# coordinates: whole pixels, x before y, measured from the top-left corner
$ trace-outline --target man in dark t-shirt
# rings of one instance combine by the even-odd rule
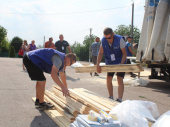
[[[68,42],[64,40],[64,38],[62,34],[60,34],[59,37],[60,40],[55,43],[56,50],[60,51],[61,52],[66,53],[66,46],[71,54],[72,53],[71,50],[71,49]]]

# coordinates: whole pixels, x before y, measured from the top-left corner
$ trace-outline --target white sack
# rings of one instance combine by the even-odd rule
[[[169,111],[165,113],[151,126],[154,127],[170,127],[170,111]]]
[[[123,127],[149,127],[147,119],[149,119],[153,121],[157,121],[155,119],[159,114],[159,112],[157,108],[156,104],[153,103],[148,101],[133,101],[128,100],[124,101],[112,109],[109,114],[117,114],[118,118],[118,119],[121,123]]]

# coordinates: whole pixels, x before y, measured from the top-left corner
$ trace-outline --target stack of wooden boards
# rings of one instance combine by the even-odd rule
[[[99,113],[99,110],[102,109],[106,111],[107,113],[111,112],[109,111],[119,103],[115,101],[101,96],[95,93],[82,88],[69,89],[70,95],[71,96],[65,97],[64,97],[62,92],[60,88],[57,86],[53,85],[52,90],[52,92],[51,92],[47,90],[45,91],[45,95],[44,97],[47,102],[49,102],[54,105],[55,109],[56,110],[45,110],[45,113],[51,118],[52,118],[55,123],[61,127],[66,127],[70,126],[70,123],[74,122],[75,118],[79,115],[77,114],[88,114],[90,110],[93,110]],[[36,97],[32,98],[35,102],[35,98]]]
[[[75,121],[75,119],[78,115],[79,114],[89,114],[89,110],[93,110],[99,113],[99,110],[102,109],[109,113],[112,108],[119,104],[119,102],[114,101],[114,100],[103,97],[100,95],[90,91],[83,88],[81,88],[69,89],[70,95],[71,96],[65,97],[64,97],[62,92],[60,88],[57,86],[53,85],[52,90],[52,92],[51,92],[47,90],[45,91],[45,95],[44,97],[45,101],[50,102],[53,106],[54,104],[54,109],[52,110],[44,110],[45,113],[60,127],[69,127],[71,123]],[[150,126],[154,123],[149,122],[149,126]],[[35,101],[35,97],[33,97],[32,100]]]
[[[117,65],[104,65],[100,66],[101,68],[101,72],[139,72],[143,71],[143,69],[141,65],[142,64],[121,64]],[[92,73],[97,72],[97,67],[95,66],[84,66],[80,67],[75,67],[75,72],[78,73],[87,73],[91,72]]]

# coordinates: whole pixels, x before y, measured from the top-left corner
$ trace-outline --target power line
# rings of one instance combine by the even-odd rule
[[[26,14],[22,13],[10,13],[0,12],[2,14],[7,14],[20,15],[52,15],[65,14],[73,14],[86,13],[94,12],[103,11],[113,10],[116,9],[123,8],[131,6],[132,5],[127,5],[129,6],[125,6],[113,8],[105,9],[96,10],[86,11],[78,12],[74,12],[60,13],[55,13],[51,14],[53,13],[50,13],[46,14],[48,13],[44,14],[34,14],[24,13]]]

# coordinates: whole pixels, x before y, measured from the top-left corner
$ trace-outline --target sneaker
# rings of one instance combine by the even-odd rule
[[[90,73],[90,74],[92,78],[92,73]]]
[[[114,100],[113,96],[110,96],[109,99],[113,99]]]
[[[49,110],[53,108],[55,106],[45,102],[41,104],[40,103],[38,109],[42,111],[43,110]]]
[[[99,76],[99,74],[95,73],[94,76]]]
[[[131,77],[135,78],[137,75],[136,74],[132,74]]]
[[[35,102],[35,106],[39,106],[40,103],[36,101]]]
[[[35,100],[35,105],[36,107],[40,105],[40,103],[36,101]],[[48,102],[43,102],[46,103],[50,105],[50,103]]]
[[[121,103],[122,101],[122,99],[118,98],[115,100]]]

